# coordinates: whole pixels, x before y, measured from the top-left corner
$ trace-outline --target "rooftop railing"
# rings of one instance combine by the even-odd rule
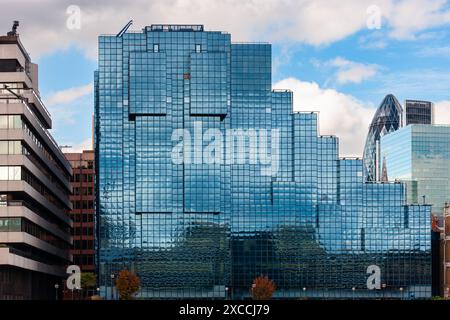
[[[149,27],[147,27],[147,30],[153,31],[172,32],[177,32],[181,31],[190,32],[203,32],[204,30],[204,26],[202,25],[170,25],[162,24],[160,25],[152,25]]]

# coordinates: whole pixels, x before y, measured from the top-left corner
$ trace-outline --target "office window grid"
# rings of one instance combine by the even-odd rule
[[[146,28],[143,33],[126,33],[122,37],[102,36],[99,40],[99,71],[96,80],[96,134],[98,171],[98,197],[100,286],[103,294],[111,294],[110,274],[124,268],[135,270],[142,280],[141,298],[236,298],[248,297],[253,278],[261,274],[267,275],[277,283],[277,298],[317,297],[326,298],[400,296],[400,288],[404,288],[404,298],[427,297],[431,294],[429,206],[406,206],[404,185],[364,183],[363,162],[357,159],[339,160],[339,140],[335,137],[321,137],[318,131],[318,113],[292,113],[292,92],[271,91],[271,46],[267,44],[231,44],[230,35],[217,32],[163,32]],[[279,168],[270,175],[262,175],[263,163],[248,163],[250,140],[245,140],[246,151],[230,150],[225,138],[224,153],[248,162],[231,164],[171,163],[171,150],[180,141],[171,141],[172,130],[185,128],[192,134],[200,121],[203,134],[207,129],[232,130],[280,130]],[[367,268],[372,265],[380,266],[386,291],[367,290]],[[142,109],[134,109],[138,100]],[[157,43],[158,53],[153,52]],[[268,156],[273,154],[269,147]]]

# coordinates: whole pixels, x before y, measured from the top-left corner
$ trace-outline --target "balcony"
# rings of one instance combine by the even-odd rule
[[[27,219],[47,230],[47,231],[64,240],[71,244],[72,242],[72,238],[70,234],[70,228],[66,225],[63,227],[55,224],[48,220],[48,217],[50,214],[32,205],[28,202],[23,200],[7,200],[5,206],[5,203],[0,204],[0,217],[22,217]]]
[[[63,266],[49,265],[35,260],[29,257],[30,256],[26,253],[16,249],[7,247],[5,248],[0,248],[0,265],[11,265],[20,268],[24,269],[43,273],[63,277],[67,275]]]
[[[32,104],[36,107],[35,108],[39,113],[40,117],[39,117],[42,121],[46,129],[47,129],[51,128],[52,124],[51,116],[49,112],[40,98],[36,93],[34,90],[17,90],[19,91],[19,95],[23,95],[24,98],[28,99],[28,103]]]
[[[31,80],[28,75],[24,72],[0,72],[0,83],[25,83],[28,88],[33,88],[33,85]]]

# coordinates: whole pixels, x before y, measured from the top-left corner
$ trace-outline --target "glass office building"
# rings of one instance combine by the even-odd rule
[[[429,125],[434,124],[434,104],[428,101],[412,100],[406,100],[405,102],[404,119],[405,122],[403,126],[407,126],[411,124],[427,124]]]
[[[443,216],[445,202],[450,203],[450,126],[430,125],[410,125],[386,136],[381,139],[381,155],[386,158],[386,163],[389,180],[399,180],[407,184],[407,201],[410,203],[427,203],[432,205],[432,213],[439,217]]]
[[[380,181],[381,179],[381,175],[380,166],[382,162],[379,152],[379,145],[381,137],[387,134],[398,130],[402,125],[403,108],[394,95],[391,94],[386,96],[380,105],[375,114],[369,129],[369,132],[366,141],[363,158],[364,160],[364,170],[365,180],[369,182]]]
[[[140,298],[172,299],[193,298],[248,298],[253,279],[260,275],[268,275],[277,285],[276,298],[378,298],[382,297],[425,298],[431,296],[431,259],[430,206],[406,206],[404,184],[386,184],[364,183],[363,164],[360,159],[339,159],[338,138],[331,136],[320,136],[318,132],[318,113],[293,113],[293,94],[288,91],[272,91],[271,86],[271,44],[235,44],[228,33],[204,31],[203,26],[153,25],[139,31],[99,37],[99,68],[95,75],[96,108],[95,123],[96,136],[98,264],[101,295],[114,299],[112,276],[122,269],[129,269],[137,273],[141,280]],[[212,141],[218,142],[214,152],[210,154]]]

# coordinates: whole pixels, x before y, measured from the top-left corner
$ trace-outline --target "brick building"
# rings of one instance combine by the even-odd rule
[[[71,181],[73,192],[70,198],[74,209],[69,213],[73,221],[73,248],[71,252],[73,256],[73,264],[80,266],[82,272],[95,272],[94,251],[94,201],[95,197],[94,190],[94,178],[95,174],[94,163],[94,151],[84,151],[81,153],[66,153],[65,156],[72,166],[73,174]]]

